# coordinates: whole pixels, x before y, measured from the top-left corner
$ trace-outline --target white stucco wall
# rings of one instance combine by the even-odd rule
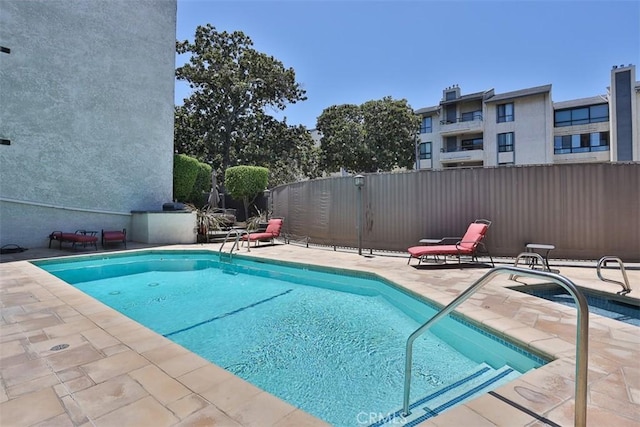
[[[0,245],[15,243],[26,247],[47,246],[47,236],[52,230],[74,231],[81,228],[100,230],[130,228],[132,210],[157,210],[172,197],[174,88],[176,16],[176,0],[1,0],[0,5],[0,45],[11,49],[10,54],[0,53],[0,138],[9,139],[12,144],[0,146]]]
[[[132,239],[138,242],[157,244],[189,244],[197,242],[197,217],[196,212],[134,212],[132,219]]]

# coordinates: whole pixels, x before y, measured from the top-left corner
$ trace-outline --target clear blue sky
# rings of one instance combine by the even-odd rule
[[[282,113],[270,113],[292,125],[302,124],[312,129],[323,110],[333,104],[359,104],[386,96],[407,100],[413,109],[438,105],[443,89],[454,84],[460,85],[462,95],[492,89],[501,93],[552,83],[552,99],[556,102],[605,94],[613,65],[636,64],[636,79],[640,78],[640,1],[611,0],[607,1],[436,1],[294,0],[284,1],[264,0],[260,1],[178,0],[177,40],[192,40],[197,26],[210,23],[219,30],[240,30],[252,39],[256,49],[274,57],[295,70],[297,80],[307,92],[308,100],[288,106]],[[190,91],[184,83],[176,83],[176,103],[180,104]]]

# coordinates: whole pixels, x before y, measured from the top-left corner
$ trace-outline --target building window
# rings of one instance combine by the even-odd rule
[[[483,148],[483,138],[475,138],[473,139],[462,140],[461,143],[461,150],[463,151],[474,150],[482,150]]]
[[[498,152],[510,152],[514,151],[514,135],[513,131],[508,133],[501,133],[497,135],[498,148]]]
[[[579,153],[601,151],[609,151],[609,131],[604,132],[599,132],[580,134],[557,136],[554,139],[554,154],[560,154]]]
[[[432,117],[423,117],[422,120],[421,128],[420,129],[420,133],[431,133],[432,131]]]
[[[463,122],[468,121],[482,120],[482,111],[479,110],[477,111],[462,113],[461,121]]]
[[[592,123],[605,122],[609,121],[609,115],[608,104],[599,104],[586,107],[581,107],[569,109],[557,110],[554,113],[554,123],[555,127],[571,126]]]
[[[514,107],[513,103],[503,104],[497,105],[497,123],[508,122],[514,121]]]
[[[419,144],[419,159],[422,160],[431,159],[432,157],[432,153],[431,142],[424,142]]]

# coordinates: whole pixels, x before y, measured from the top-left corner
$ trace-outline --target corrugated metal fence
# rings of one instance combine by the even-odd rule
[[[277,187],[272,191],[273,215],[285,217],[284,232],[296,236],[308,236],[311,243],[358,248],[357,220],[358,204],[361,196],[363,230],[362,247],[366,249],[401,251],[427,237],[461,236],[473,219],[482,218],[494,221],[485,239],[489,249],[495,256],[514,256],[523,251],[526,243],[550,243],[557,247],[552,253],[553,258],[580,259],[597,259],[605,255],[615,255],[626,261],[640,261],[640,163],[615,163],[611,164],[582,164],[418,171],[366,175],[364,187],[360,190],[355,187],[353,177],[336,177],[303,182]]]

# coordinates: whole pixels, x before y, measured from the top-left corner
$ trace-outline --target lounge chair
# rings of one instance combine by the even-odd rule
[[[431,255],[435,257],[444,256],[446,262],[446,256],[456,256],[460,265],[462,256],[470,256],[476,263],[479,249],[488,255],[491,261],[492,266],[494,266],[493,260],[482,240],[483,240],[490,225],[491,221],[479,219],[470,224],[465,234],[462,238],[444,238],[437,241],[443,243],[448,240],[459,239],[453,244],[449,244],[421,245],[408,248],[409,256],[408,265],[412,258],[417,258],[420,264],[422,259]],[[425,239],[433,243],[436,240],[430,239]]]
[[[59,231],[52,232],[49,236],[49,248],[51,248],[51,241],[59,241],[59,248],[61,249],[63,241],[72,243],[72,248],[76,249],[77,245],[82,245],[83,247],[92,246],[97,250],[97,231],[80,230],[76,230],[75,233],[71,233]]]
[[[255,247],[259,241],[269,241],[273,242],[275,238],[279,237],[283,223],[283,218],[273,218],[268,221],[267,229],[263,232],[256,232],[248,234],[242,236],[242,240],[247,241],[249,245],[251,241],[252,242],[256,242],[254,244]]]
[[[103,248],[107,242],[114,242],[123,243],[126,250],[126,228],[122,230],[111,230],[107,231],[103,230],[101,232],[101,244]]]

